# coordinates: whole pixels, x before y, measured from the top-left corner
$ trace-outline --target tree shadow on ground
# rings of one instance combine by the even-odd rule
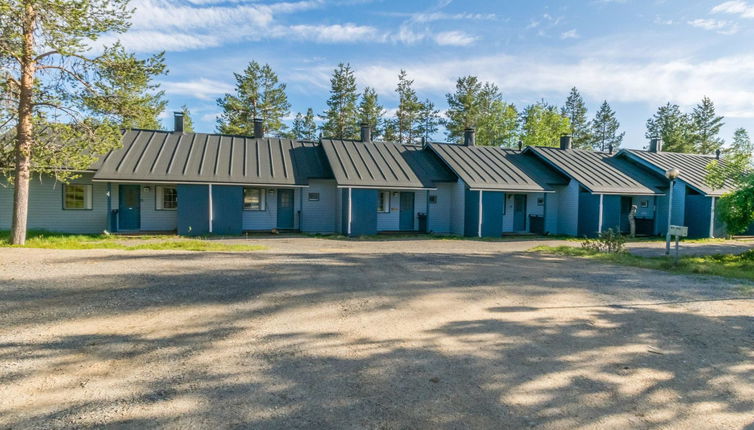
[[[100,257],[96,263],[129,268],[119,275],[94,274],[69,280],[42,273],[35,281],[15,281],[0,290],[0,319],[5,335],[0,335],[0,394],[14,392],[17,398],[0,402],[0,428],[102,426],[110,427],[393,428],[546,428],[654,426],[738,427],[752,423],[754,380],[754,316],[724,313],[726,303],[752,299],[737,296],[729,283],[580,262],[583,270],[574,272],[572,260],[528,255],[389,255],[302,254],[284,257],[165,253],[160,257],[162,272],[150,270],[153,255],[124,254]],[[415,308],[447,296],[466,306],[482,305],[473,318],[452,308],[423,313]],[[715,313],[690,312],[682,305],[720,304]],[[569,291],[585,302],[556,303],[558,298]],[[77,256],[68,256],[59,264],[81,264]]]

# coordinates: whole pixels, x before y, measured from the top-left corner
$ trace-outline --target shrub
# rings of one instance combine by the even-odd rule
[[[615,231],[611,228],[599,234],[598,238],[594,239],[587,238],[581,243],[582,248],[595,252],[610,253],[618,254],[626,252],[625,245],[625,239],[623,235],[621,235],[619,231]]]

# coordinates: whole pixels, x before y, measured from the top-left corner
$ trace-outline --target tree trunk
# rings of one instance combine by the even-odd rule
[[[26,238],[29,191],[30,169],[33,135],[33,94],[36,65],[34,58],[34,33],[36,25],[36,16],[33,4],[27,3],[25,10],[23,26],[23,50],[21,60],[21,69],[20,92],[18,111],[17,137],[15,150],[14,205],[11,234],[11,244],[18,245],[24,245]]]

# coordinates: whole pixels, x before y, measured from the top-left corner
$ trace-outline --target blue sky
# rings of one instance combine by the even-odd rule
[[[233,72],[241,71],[250,60],[269,63],[287,85],[293,114],[312,106],[317,113],[324,110],[332,69],[340,62],[350,62],[356,71],[359,87],[375,86],[386,108],[394,110],[397,101],[393,93],[399,69],[406,69],[420,97],[434,101],[442,109],[446,108],[445,94],[453,90],[456,77],[471,74],[498,84],[506,100],[521,107],[541,99],[561,106],[571,87],[576,86],[583,94],[592,115],[604,98],[613,106],[626,134],[623,146],[637,148],[645,145],[645,123],[659,105],[672,101],[688,111],[705,95],[710,96],[726,119],[723,136],[727,141],[738,126],[754,132],[754,0],[713,1],[649,0],[501,1],[459,0],[398,1],[360,0],[223,1],[211,0],[133,0],[136,11],[130,32],[118,36],[128,48],[142,54],[165,50],[170,73],[160,81],[168,96],[170,113],[185,103],[191,109],[198,131],[215,131],[216,98],[233,89]]]

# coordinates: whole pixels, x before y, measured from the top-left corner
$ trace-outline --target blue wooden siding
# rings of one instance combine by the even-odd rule
[[[156,185],[152,184],[140,184],[141,190],[141,231],[173,231],[177,229],[177,210],[157,210],[156,201]],[[118,209],[119,195],[118,196],[119,183],[111,183],[112,197],[112,210]],[[150,189],[144,189],[145,186]],[[168,186],[176,186],[174,185],[165,185]]]
[[[705,238],[710,236],[710,229],[712,205],[712,199],[700,194],[689,194],[686,196],[685,207],[686,213],[685,218],[688,229],[689,238]]]
[[[433,233],[446,234],[452,233],[451,216],[453,205],[453,191],[456,184],[450,184],[442,183],[437,185],[437,190],[431,190],[428,195],[436,197],[436,203],[429,203],[429,207],[428,230]]]
[[[377,231],[396,231],[401,230],[400,225],[400,193],[410,192],[414,194],[413,230],[418,229],[418,213],[426,213],[427,209],[426,191],[407,191],[383,190],[390,193],[390,212],[379,212],[376,214],[377,218]]]
[[[530,231],[530,216],[544,216],[546,203],[541,206],[538,205],[538,199],[542,199],[545,198],[545,193],[506,193],[504,198],[505,206],[502,222],[502,232],[514,232],[514,203],[516,194],[526,195],[527,200],[525,217],[526,225],[526,231]]]
[[[265,197],[266,201],[265,210],[261,211],[254,211],[242,210],[242,230],[247,231],[268,231],[277,228],[277,189],[273,188],[265,188]],[[302,189],[296,188],[294,191],[294,228],[299,228],[299,218],[304,216],[299,213],[301,206],[301,197]]]
[[[544,229],[546,234],[557,234],[558,226],[558,210],[559,202],[557,193],[543,193],[545,200],[544,212],[545,222]]]
[[[673,210],[671,223],[674,225],[685,225],[685,213],[686,185],[680,181],[676,181],[673,193]],[[657,197],[656,207],[657,205],[655,228],[656,234],[665,235],[667,230],[667,213],[669,196],[667,195]]]
[[[212,185],[212,218],[213,234],[230,235],[240,235],[242,231],[243,188],[239,186]]]
[[[373,235],[377,233],[377,205],[378,191],[374,189],[359,189],[355,188],[350,190],[350,195],[352,199],[351,210],[351,221],[350,236]],[[342,220],[341,222],[343,234],[348,234],[349,204],[349,189],[341,189],[342,199]]]
[[[91,181],[92,175],[87,173],[72,182],[92,185],[92,210],[63,210],[63,184],[55,181],[53,177],[34,175],[30,182],[28,214],[27,224],[29,229],[68,233],[95,234],[108,230],[107,185],[103,183]],[[3,181],[0,185],[0,230],[9,230],[11,226],[14,188]]]
[[[331,180],[311,180],[308,188],[301,190],[303,194],[301,213],[301,231],[311,233],[333,233],[337,231],[336,223],[337,195],[337,191],[336,182]],[[308,198],[309,193],[319,193],[319,201],[309,201]]]
[[[482,214],[481,237],[500,237],[502,230],[502,218],[504,199],[504,193],[497,191],[484,191],[482,194]],[[465,209],[465,224],[464,235],[468,237],[476,237],[479,233],[479,191],[466,190],[465,197],[466,206]]]
[[[451,232],[456,235],[464,235],[465,229],[466,186],[464,182],[459,179],[456,183],[452,185],[451,206]]]
[[[207,185],[195,185],[179,184],[177,187],[178,200],[179,202],[177,212],[177,226],[178,234],[190,236],[205,235],[209,233],[209,191]]]
[[[556,187],[556,192],[558,195],[558,225],[557,234],[576,236],[578,235],[579,215],[579,183],[572,179],[567,186],[561,187]]]

